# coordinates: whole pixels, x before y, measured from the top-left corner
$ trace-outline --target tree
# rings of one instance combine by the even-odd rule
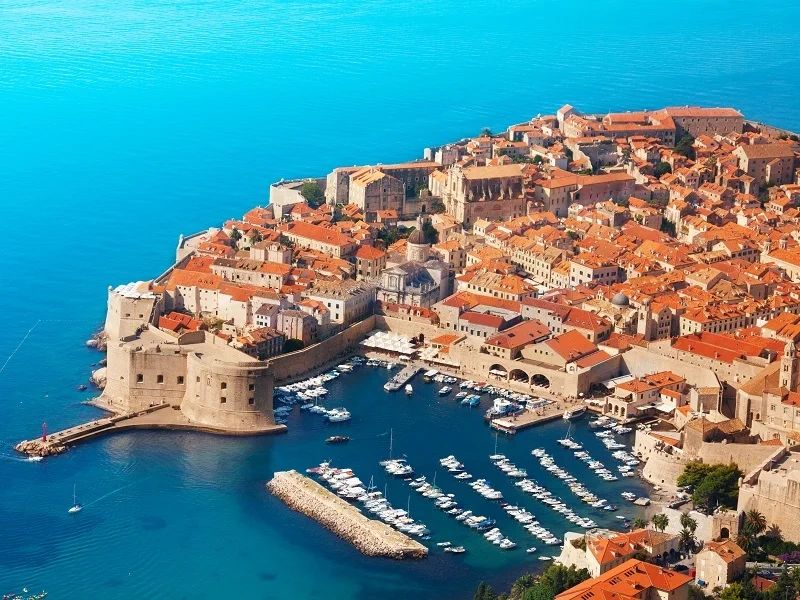
[[[251,237],[252,243],[257,243],[263,240],[263,236],[260,231],[260,230],[253,228],[255,229],[252,229]]]
[[[694,160],[695,156],[695,151],[693,147],[694,139],[691,135],[687,134],[677,141],[675,148],[675,152],[693,160]]]
[[[666,514],[661,513],[653,515],[651,520],[654,528],[662,532],[664,531],[669,524],[669,519]]]
[[[483,137],[492,137],[493,135],[492,131],[489,127],[485,127],[481,129],[480,136]]]
[[[438,243],[439,237],[439,232],[433,226],[430,222],[424,222],[422,231],[426,242],[430,244]]]
[[[692,499],[695,505],[707,509],[712,510],[719,506],[735,509],[738,496],[738,481],[742,475],[738,468],[735,464],[723,465],[710,465],[695,461],[686,465],[677,482],[679,486],[687,486],[692,489]]]
[[[526,574],[519,577],[514,583],[511,588],[509,596],[509,600],[521,600],[526,590],[532,587],[536,584],[538,577],[532,574]]]
[[[660,162],[654,166],[654,173],[655,177],[659,178],[664,175],[673,171],[670,164],[666,162]]]
[[[646,527],[647,523],[647,522],[644,518],[640,517],[636,517],[633,521],[632,524],[632,528],[635,529],[642,529]]]
[[[473,600],[496,600],[497,596],[493,589],[489,585],[484,582],[481,582],[478,587],[473,597]]]
[[[536,155],[532,160],[533,164],[541,164],[544,162],[542,156],[538,155]]]
[[[283,347],[283,353],[288,353],[303,349],[305,345],[303,341],[299,339],[294,338],[290,338],[285,341]]]
[[[233,228],[229,237],[233,244],[231,244],[235,247],[237,246],[239,241],[241,240],[242,236],[241,232],[237,229]]]
[[[697,527],[697,523],[695,519],[691,517],[687,514],[682,514],[680,518],[680,523],[682,528],[688,530],[693,533],[695,532]]]
[[[679,535],[680,537],[679,543],[681,548],[685,554],[693,553],[697,545],[697,541],[694,535],[693,531],[685,528],[681,530]]]
[[[315,208],[319,207],[325,201],[323,190],[316,181],[305,181],[302,186],[300,193],[306,201],[310,207]]]
[[[745,518],[745,527],[750,529],[756,536],[762,534],[767,528],[767,522],[765,516],[757,510],[753,509],[746,513]]]

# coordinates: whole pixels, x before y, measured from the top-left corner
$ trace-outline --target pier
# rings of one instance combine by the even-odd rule
[[[312,480],[293,470],[274,473],[273,479],[267,483],[267,489],[291,508],[315,520],[344,540],[349,542],[365,555],[401,559],[412,558],[417,559],[425,557],[429,551],[425,546],[378,520],[369,519],[354,507]]]
[[[274,425],[259,431],[238,431],[211,427],[193,422],[180,411],[168,404],[159,404],[133,413],[115,414],[47,434],[37,438],[19,442],[15,447],[18,452],[31,456],[46,457],[63,453],[71,446],[105,435],[126,430],[145,429],[185,430],[227,435],[254,435],[264,433],[278,433],[286,430],[286,425]]]
[[[394,376],[385,384],[384,388],[388,391],[396,391],[402,387],[422,370],[416,366],[405,366],[401,371]]]
[[[540,409],[534,410],[527,409],[516,415],[508,417],[503,417],[491,420],[490,426],[495,429],[504,433],[510,434],[514,434],[520,431],[539,424],[559,419],[563,417],[563,408],[560,404],[555,402]]]

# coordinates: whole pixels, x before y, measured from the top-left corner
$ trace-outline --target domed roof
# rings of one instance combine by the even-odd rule
[[[426,244],[425,238],[423,232],[419,229],[415,229],[408,238],[407,242],[411,244],[423,245]]]
[[[619,292],[612,297],[611,304],[618,306],[627,306],[629,303],[629,298],[623,293]]]

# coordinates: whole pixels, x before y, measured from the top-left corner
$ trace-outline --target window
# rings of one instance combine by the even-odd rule
[[[198,383],[200,382],[200,378],[198,375],[196,378],[196,382]]]
[[[227,397],[224,396],[220,397],[220,402],[221,404],[225,404],[226,402],[226,398]]]
[[[136,377],[136,382],[138,383],[142,383],[143,381],[143,374],[137,374]]]
[[[227,383],[225,382],[221,382],[220,387],[220,389],[226,389],[227,387]]]
[[[255,388],[255,384],[251,383],[248,387],[249,391],[253,391]]]
[[[177,384],[179,385],[183,385],[184,383],[184,377],[182,376],[177,376]]]
[[[164,377],[162,374],[158,374],[160,375],[157,375],[157,383],[162,384],[164,383]]]
[[[248,404],[250,405],[254,405],[254,397],[250,397],[248,400]]]

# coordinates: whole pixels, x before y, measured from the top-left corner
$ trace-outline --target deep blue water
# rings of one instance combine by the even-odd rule
[[[307,466],[335,452],[319,442],[326,433],[314,419],[293,420],[286,437],[244,440],[180,434],[139,433],[106,438],[39,465],[15,461],[9,445],[36,432],[45,419],[52,430],[96,415],[75,389],[99,357],[81,344],[103,319],[106,285],[152,277],[170,263],[178,234],[192,232],[266,202],[268,183],[280,178],[324,173],[337,165],[400,160],[420,155],[421,148],[556,110],[565,101],[587,111],[655,107],[668,104],[734,105],[748,116],[798,130],[799,6],[788,2],[752,3],[684,0],[662,5],[621,2],[540,1],[536,2],[265,2],[121,0],[117,2],[7,0],[0,2],[0,219],[5,235],[0,265],[4,278],[0,348],[0,593],[23,587],[49,590],[55,598],[206,597],[308,597],[318,592],[337,597],[432,595],[465,598],[481,578],[504,583],[525,567],[526,556],[476,548],[464,557],[403,564],[367,560],[265,495],[262,482],[276,469]],[[437,457],[454,452],[470,463],[483,460],[493,441],[478,417],[423,397],[386,399],[374,374],[339,390],[341,403],[354,406],[353,443],[335,455],[368,476],[384,441],[376,436],[393,425],[413,462],[430,469]],[[559,428],[553,425],[518,435],[507,450],[530,463],[528,451]],[[85,503],[128,485],[70,520],[65,513],[75,481]],[[447,529],[447,521],[430,517],[434,532]]]

